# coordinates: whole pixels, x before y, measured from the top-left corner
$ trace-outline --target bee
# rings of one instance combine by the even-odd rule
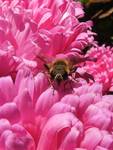
[[[69,77],[73,78],[75,80],[78,78],[82,78],[86,80],[88,83],[90,79],[94,81],[94,80],[93,76],[86,72],[82,73],[77,72],[77,68],[79,67],[78,64],[79,64],[86,61],[95,61],[95,59],[90,59],[92,58],[78,56],[70,55],[70,56],[62,58],[55,58],[48,63],[48,60],[43,56],[38,56],[38,58],[44,62],[44,66],[46,70],[48,75],[49,75],[49,80],[51,84],[52,82],[50,81],[55,81],[58,85],[62,84],[60,83],[69,79]],[[74,78],[73,76],[74,73]]]
[[[44,66],[45,66],[47,70],[50,75],[51,79],[55,81],[59,86],[61,82],[67,80],[69,75],[71,71],[71,66],[69,62],[65,59],[56,59],[56,60],[48,64],[44,64]]]

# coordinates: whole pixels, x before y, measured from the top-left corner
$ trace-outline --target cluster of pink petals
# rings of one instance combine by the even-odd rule
[[[65,57],[71,59],[75,58],[75,63],[84,62],[85,57],[80,55],[81,51],[92,43],[94,39],[90,21],[84,22],[80,22],[79,20],[84,14],[83,9],[80,2],[71,0],[0,0],[0,150],[113,150],[113,95],[102,95],[103,90],[106,90],[112,88],[112,71],[113,62],[112,53],[112,49],[108,47],[107,48],[103,47],[92,48],[90,52],[86,55],[91,58],[96,57],[98,62],[87,62],[86,65],[85,70],[94,75],[96,82],[91,85],[85,82],[77,83],[73,85],[73,90],[65,91],[61,88],[57,89],[53,89],[48,82],[47,76],[38,70],[40,66],[41,62],[36,60],[37,55],[43,55],[49,58]],[[79,67],[77,71],[82,71]]]
[[[83,9],[80,3],[72,0],[42,0],[1,0],[0,3],[0,71],[1,75],[7,75],[12,73],[27,65],[30,68],[34,68],[38,65],[34,60],[37,54],[43,53],[45,55],[54,56],[59,53],[65,53],[69,51],[74,51],[77,49],[82,49],[86,46],[93,41],[93,33],[90,31],[91,27],[91,22],[79,22],[78,19],[84,15]],[[7,63],[1,64],[3,59]]]
[[[102,45],[104,46],[99,46],[93,47],[88,51],[87,56],[89,56],[91,58],[96,57],[97,59],[97,61],[95,62],[87,62],[85,66],[86,70],[90,73],[93,74],[94,77],[96,82],[98,82],[102,84],[103,86],[103,92],[107,92],[109,91],[113,92],[113,48],[108,46]]]
[[[74,94],[69,94],[63,95],[57,91],[54,92],[54,96],[52,93],[53,88],[48,88],[47,80],[44,74],[40,73],[33,77],[28,70],[20,70],[17,75],[16,80],[14,84],[10,76],[0,78],[0,105],[0,149],[7,150],[46,150],[44,149],[51,150],[89,150],[112,150],[113,146],[113,96],[102,96],[102,87],[100,84],[96,83],[91,86],[87,85],[82,86],[78,88],[74,88]],[[45,81],[45,84],[42,83]]]

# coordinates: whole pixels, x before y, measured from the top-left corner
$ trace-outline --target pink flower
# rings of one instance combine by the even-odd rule
[[[0,60],[2,60],[7,54],[9,58],[4,65],[4,70],[0,65],[0,70],[2,70],[1,75],[6,75],[11,74],[19,69],[27,66],[33,70],[37,67],[36,55],[40,55],[41,52],[43,55],[54,56],[59,53],[66,53],[72,51],[81,50],[93,41],[93,33],[89,30],[91,30],[91,22],[79,22],[78,19],[84,15],[83,8],[79,2],[75,2],[71,0],[63,0],[65,1],[58,0],[50,1],[52,0],[43,1],[39,0],[35,0],[29,1],[30,0],[22,1],[8,0],[4,0],[0,2],[0,41]]]
[[[3,150],[7,150],[5,149],[12,150],[21,150],[19,149],[23,150],[27,149],[28,150],[35,150],[35,145],[33,139],[29,133],[20,125],[19,124],[15,124],[11,125],[9,121],[5,119],[0,119],[0,125],[1,129],[0,134],[0,149]]]
[[[41,73],[40,73],[33,77],[29,70],[19,70],[14,84],[10,77],[4,77],[0,78],[1,103],[0,110],[0,122],[1,126],[0,135],[0,149],[7,149],[11,150],[15,149],[24,150],[24,149],[31,150],[41,150],[45,149],[52,150],[59,149],[63,150],[84,149],[82,148],[91,150],[100,148],[112,150],[113,136],[112,132],[113,122],[113,114],[112,116],[113,108],[113,101],[112,103],[113,96],[110,95],[102,96],[102,86],[96,83],[91,86],[87,85],[87,84],[74,89],[74,93],[66,94],[64,95],[56,90],[53,96],[53,89],[48,87],[48,82],[45,76]],[[90,141],[90,146],[88,145]],[[4,85],[4,88],[1,86]]]
[[[23,1],[9,0],[1,0],[0,3],[0,150],[95,150],[112,150],[113,146],[113,95],[102,95],[103,89],[102,84],[96,82],[89,84],[85,81],[93,80],[93,76],[84,71],[87,69],[93,74],[94,74],[93,70],[89,68],[89,64],[94,64],[100,68],[99,64],[103,61],[101,58],[111,58],[112,53],[109,49],[105,52],[105,56],[101,56],[103,51],[100,50],[97,56],[95,50],[93,55],[89,53],[85,56],[81,55],[82,50],[93,42],[93,37],[94,33],[91,32],[92,23],[90,21],[84,22],[80,22],[78,19],[84,15],[83,9],[80,3],[72,0],[27,0]],[[67,89],[63,89],[62,85],[54,88],[49,84],[47,75],[43,73],[42,67],[43,63],[37,58],[43,56],[47,59],[51,59],[64,58],[73,62],[77,65],[83,66],[83,63],[86,62],[87,67],[83,69],[78,67],[76,71],[76,78],[82,78],[77,83],[74,79],[72,90],[68,84]],[[107,68],[111,73],[107,72],[110,78],[110,85],[112,78],[112,60],[108,59],[108,63],[104,62],[107,66],[103,69]],[[98,58],[97,63],[85,61],[93,61],[94,54]],[[104,80],[98,82],[101,82],[105,84]],[[71,81],[71,76],[68,77]],[[107,84],[109,81],[107,77]]]
[[[87,54],[90,58],[95,56],[97,59],[97,61],[95,62],[87,62],[85,66],[86,70],[94,76],[95,80],[96,81],[102,84],[103,84],[103,90],[104,92],[113,91],[113,48],[109,47],[105,47],[104,45],[100,47],[98,46],[94,48],[91,48]],[[90,67],[91,66],[93,67]]]

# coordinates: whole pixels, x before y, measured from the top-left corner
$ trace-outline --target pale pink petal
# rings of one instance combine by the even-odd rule
[[[14,85],[12,80],[10,76],[6,76],[8,77],[1,77],[0,80],[0,90],[1,96],[0,94],[1,98],[0,97],[1,100],[1,104],[2,104],[7,101],[11,101],[13,97],[15,94]]]
[[[113,95],[106,95],[102,97],[102,100],[109,105],[109,111],[110,109],[113,113]]]
[[[111,125],[111,120],[112,122],[111,117],[112,119],[112,114],[109,110],[102,108],[100,108],[95,105],[90,105],[85,112],[83,116],[84,117],[83,121],[84,120],[86,126],[93,126],[97,127],[101,129],[109,129]]]
[[[81,139],[82,131],[81,133],[80,129],[77,129],[75,125],[74,127],[72,127],[68,134],[66,136],[61,144],[60,148],[58,149],[61,150],[59,149],[63,149],[67,150],[72,149],[77,146],[79,142]]]
[[[68,112],[70,112],[74,113],[75,112],[75,108],[67,104],[65,104],[61,102],[56,102],[50,109],[48,112],[47,116],[50,118],[52,116],[56,114]]]
[[[18,91],[18,95],[19,93],[20,95],[27,86],[27,90],[28,90],[31,97],[32,98],[33,98],[34,90],[34,80],[32,75],[29,69],[25,68],[27,69],[22,70],[24,69],[20,70],[22,69],[20,69],[16,77],[15,85],[16,91],[17,93]]]
[[[66,136],[68,129],[78,120],[72,115],[74,114],[69,113],[65,113],[63,114],[59,114],[54,116],[49,119],[44,128],[40,138],[37,150],[47,149],[48,150],[54,150],[60,145],[56,145],[61,143],[60,139],[57,139],[58,133],[59,135],[61,131],[61,134],[59,138],[61,138],[61,141],[63,137]],[[44,138],[45,140],[42,139]],[[58,140],[59,142],[56,141]],[[62,120],[63,118],[63,122]]]
[[[82,148],[76,148],[73,150],[86,150],[88,149]]]
[[[78,96],[75,95],[75,96],[71,94],[67,95],[66,95],[61,99],[61,103],[62,102],[65,104],[67,104],[75,108],[76,109],[78,109],[79,105],[79,100],[80,100]]]
[[[50,88],[48,89],[41,94],[36,103],[35,109],[36,113],[36,114],[41,115],[46,115],[46,114],[53,104],[59,101],[59,93],[52,88]]]
[[[85,94],[82,94],[80,97],[79,111],[82,116],[83,114],[89,105],[90,106],[92,104],[93,104],[101,100],[100,95],[96,95],[93,93],[89,93]]]
[[[82,86],[78,88],[75,88],[74,92],[76,92],[74,93],[80,96],[82,94],[90,93],[90,92],[95,94],[99,94],[101,97],[102,93],[102,85],[97,83],[95,83],[90,86],[86,85],[88,84]]]
[[[91,128],[87,130],[86,130],[84,138],[81,143],[81,147],[85,148],[89,150],[94,150],[96,146],[100,143],[102,139],[102,135],[98,128]]]
[[[14,72],[15,74],[15,69],[18,65],[20,62],[15,60],[13,56],[13,54],[12,50],[10,50],[9,51],[9,47],[12,47],[6,44],[5,47],[7,47],[8,49],[7,51],[9,52],[6,52],[2,50],[0,50],[0,76],[4,76],[9,75],[13,76]]]
[[[107,131],[103,130],[102,133],[103,137],[100,143],[100,147],[101,146],[110,150],[112,150],[113,146],[113,134],[112,134]]]
[[[39,73],[35,76],[34,81],[34,96],[33,100],[34,98],[34,103],[35,103],[37,99],[43,91],[47,89],[48,85],[47,77],[42,73]]]
[[[97,150],[107,150],[109,149],[99,146],[98,146],[94,149]]]
[[[1,106],[0,107],[0,117],[1,119],[4,118],[8,119],[11,123],[15,123],[19,121],[20,119],[20,113],[15,103],[7,103]]]
[[[2,147],[4,147],[4,149],[13,150],[17,149],[18,150],[26,150],[24,149],[29,150],[35,150],[35,146],[34,144],[33,146],[34,142],[32,138],[29,134],[27,136],[27,133],[23,135],[19,132],[19,133],[12,132],[11,130],[6,130],[6,132],[5,130],[1,136]]]
[[[0,135],[6,130],[11,128],[10,122],[6,119],[0,119]]]
[[[29,93],[27,89],[23,89],[23,93],[22,91],[21,94],[18,95],[15,99],[15,101],[19,109],[21,117],[21,121],[25,123],[27,122],[31,123],[29,122],[34,122],[34,117],[35,117],[33,105],[33,100],[31,98]]]

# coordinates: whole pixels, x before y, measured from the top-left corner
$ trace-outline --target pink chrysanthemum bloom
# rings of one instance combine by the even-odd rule
[[[63,95],[56,90],[53,96],[53,89],[48,87],[48,83],[46,77],[42,72],[33,77],[29,70],[24,71],[20,70],[17,75],[16,79],[14,84],[10,76],[0,78],[0,105],[0,150],[38,150],[74,150],[97,150],[101,149],[112,150],[113,146],[113,95],[102,96],[102,86],[96,83],[91,86],[87,85],[87,84],[77,88],[74,88],[73,94],[69,94]]]
[[[109,92],[109,91],[113,92],[113,48],[109,47],[110,46],[105,47],[105,45],[102,46],[98,47],[100,46],[94,47],[92,48],[88,51],[87,56],[91,58],[92,57],[96,57],[97,59],[97,61],[95,62],[87,62],[85,66],[86,70],[94,76],[95,80],[96,81],[102,84],[103,84],[103,91],[105,92]]]
[[[0,61],[2,65],[0,65],[0,72],[1,76],[4,75],[12,74],[20,68],[26,65],[33,69],[37,66],[37,62],[33,59],[42,52],[43,55],[54,56],[59,53],[65,53],[69,51],[81,50],[93,41],[93,33],[90,31],[91,27],[91,22],[79,22],[78,19],[84,15],[83,9],[80,3],[72,0],[53,0],[55,1],[49,0],[45,1],[39,0],[27,0],[23,1],[23,0],[19,1],[13,0],[12,1],[8,0],[1,0],[0,3]],[[4,60],[5,64],[2,64],[2,60]]]
[[[54,90],[48,82],[47,76],[39,70],[41,63],[36,57],[42,56],[46,56],[47,59],[51,57],[55,58],[60,57],[71,59],[74,60],[76,65],[87,60],[91,57],[85,57],[80,55],[80,52],[93,41],[93,34],[91,31],[91,22],[79,22],[79,18],[83,16],[84,13],[81,4],[72,0],[24,0],[1,0],[0,3],[0,76],[0,150],[103,150],[101,149],[112,150],[113,144],[113,96],[110,95],[102,96],[102,86],[96,83],[91,85],[86,83],[87,77],[92,78],[91,76],[79,68],[76,72],[84,79],[74,83],[72,89],[64,91],[60,86]]]

